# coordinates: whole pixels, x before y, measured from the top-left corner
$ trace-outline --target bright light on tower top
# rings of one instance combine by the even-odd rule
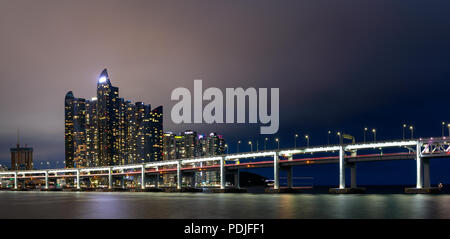
[[[105,83],[107,80],[106,76],[101,76],[99,79],[99,83]]]

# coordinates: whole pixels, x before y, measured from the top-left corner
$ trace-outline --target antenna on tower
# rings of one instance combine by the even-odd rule
[[[20,145],[20,131],[18,127],[17,132],[17,146],[19,149]]]

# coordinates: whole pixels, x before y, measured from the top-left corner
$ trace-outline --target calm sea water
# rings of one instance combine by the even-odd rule
[[[415,195],[393,194],[339,195],[319,194],[224,194],[202,193],[160,193],[96,192],[0,192],[0,218],[182,218],[191,219],[214,218],[273,218],[277,219],[314,218],[450,218],[450,195]]]

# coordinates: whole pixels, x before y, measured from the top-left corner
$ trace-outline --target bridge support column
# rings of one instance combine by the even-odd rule
[[[220,160],[220,189],[225,189],[225,161],[223,157]]]
[[[180,161],[178,161],[177,166],[177,189],[181,190],[179,189],[181,189],[182,180],[181,176],[182,178],[181,173],[181,165]]]
[[[273,157],[274,157],[274,188],[276,190],[280,189],[279,188],[279,157],[278,152],[276,152]]]
[[[356,177],[357,177],[356,167],[356,163],[353,163],[349,165],[351,172],[351,188],[357,188],[357,181]]]
[[[193,173],[193,184],[192,188],[197,188],[197,173],[195,170]]]
[[[414,188],[405,188],[405,193],[412,194],[423,194],[436,193],[440,192],[440,188],[431,188],[430,186],[429,163],[429,159],[425,158],[422,158],[421,151],[422,146],[420,142],[418,142],[416,148],[416,174],[417,172],[416,179],[416,187]]]
[[[423,174],[424,180],[423,178],[424,183],[424,187],[426,188],[430,188],[431,187],[430,178],[430,162],[429,158],[424,158],[423,161]]]
[[[156,175],[155,184],[155,188],[159,188],[159,179],[160,177],[158,172]]]
[[[240,169],[236,169],[235,173],[234,174],[234,180],[235,188],[240,189]]]
[[[340,146],[339,153],[339,189],[344,189],[346,185],[345,178],[345,154],[344,150],[342,146]]]
[[[49,188],[48,177],[48,171],[46,171],[45,174],[45,189],[48,189]]]
[[[289,166],[286,168],[287,172],[287,187],[289,188],[293,188],[293,167],[291,166]]]
[[[80,170],[78,169],[77,168],[76,177],[77,182],[76,187],[78,189],[80,189]]]
[[[423,163],[421,155],[421,145],[418,143],[416,146],[416,187],[417,189],[421,189],[423,186]]]
[[[112,189],[112,168],[109,168],[108,171],[108,188],[111,189]]]
[[[345,162],[345,152],[343,146],[340,146],[339,155],[339,188],[330,188],[329,191],[330,193],[339,194],[348,194],[363,193],[365,192],[365,188],[359,188],[357,187],[356,178],[356,164],[354,163],[349,163]],[[350,167],[351,171],[351,186],[350,188],[346,188],[345,175],[345,169],[346,167]]]
[[[14,175],[14,189],[17,189],[18,187],[17,172],[15,172]]]
[[[143,164],[141,167],[141,189],[145,189],[145,167]]]

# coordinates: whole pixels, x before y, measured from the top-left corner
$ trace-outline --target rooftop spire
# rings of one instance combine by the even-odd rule
[[[106,67],[101,73],[99,77],[98,83],[102,84],[105,83],[109,83],[109,78],[108,73]]]
[[[74,92],[71,91],[67,92],[67,93],[65,97],[67,99],[73,99],[74,98],[73,93]]]

